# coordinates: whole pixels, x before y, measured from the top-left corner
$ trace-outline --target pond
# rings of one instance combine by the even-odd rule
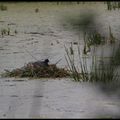
[[[83,33],[82,29],[92,31],[94,29],[98,30],[101,34],[108,38],[109,34],[109,26],[111,26],[112,32],[117,39],[119,38],[120,28],[120,14],[119,10],[107,11],[107,5],[102,2],[93,2],[81,3],[77,4],[77,2],[66,2],[57,4],[57,2],[10,2],[2,2],[1,4],[7,6],[7,10],[0,10],[0,68],[0,73],[4,72],[4,69],[10,70],[24,66],[26,63],[31,62],[38,60],[43,60],[48,58],[50,61],[50,63],[55,63],[61,59],[61,60],[57,65],[60,67],[68,67],[65,57],[66,53],[64,45],[68,47],[73,43],[74,50],[77,51],[77,42],[80,41],[80,48],[82,51],[84,46]],[[16,118],[21,117],[28,118],[53,118],[51,117],[60,118],[68,118],[73,117],[77,118],[81,117],[86,118],[92,118],[96,115],[101,112],[100,117],[113,117],[119,115],[119,98],[114,95],[108,97],[103,94],[93,85],[87,83],[79,84],[65,78],[61,80],[57,79],[53,80],[43,79],[45,80],[36,80],[16,78],[0,78],[0,95],[1,99],[0,106],[0,116],[4,118],[7,117]],[[111,46],[108,44],[96,47],[96,56],[99,58],[103,49],[105,59],[106,58],[109,57],[109,53],[111,53]],[[79,20],[83,20],[84,14],[89,16],[94,21],[89,27],[85,25],[84,27],[81,28],[78,26]],[[91,63],[91,57],[93,54],[91,51],[87,56],[87,61],[89,66]],[[77,65],[79,62],[75,53],[75,61]],[[3,31],[7,31],[7,34],[1,34]],[[86,23],[92,22],[87,20]],[[41,114],[40,111],[40,104],[41,106]],[[81,57],[84,57],[83,53]]]
[[[4,29],[10,29],[10,35],[5,35],[4,37],[0,36],[0,62],[1,72],[5,69],[11,69],[23,66],[24,64],[29,62],[31,61],[35,61],[35,58],[39,60],[47,58],[49,58],[52,63],[54,63],[60,59],[63,59],[59,62],[58,66],[63,67],[67,64],[64,57],[65,53],[65,49],[63,45],[70,44],[70,42],[81,40],[81,48],[83,45],[83,34],[76,30],[74,27],[67,24],[66,18],[73,17],[76,19],[79,18],[80,14],[87,13],[91,13],[95,14],[96,27],[97,25],[103,33],[107,36],[108,32],[108,28],[110,24],[112,31],[118,38],[119,34],[119,17],[120,19],[119,11],[111,11],[111,12],[107,10],[106,4],[105,4],[101,2],[96,2],[85,4],[79,3],[81,4],[76,4],[76,2],[71,4],[67,3],[61,3],[58,5],[54,2],[36,2],[38,3],[32,2],[29,3],[25,2],[12,2],[10,3],[5,3],[3,4],[7,6],[7,11],[0,11],[1,16],[0,21],[0,26],[1,30]],[[37,7],[39,10],[36,14],[35,10]]]

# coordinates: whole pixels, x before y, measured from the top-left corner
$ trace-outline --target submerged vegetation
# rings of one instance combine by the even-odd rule
[[[6,6],[2,4],[0,6],[0,10],[2,11],[6,11],[7,10],[7,6]]]

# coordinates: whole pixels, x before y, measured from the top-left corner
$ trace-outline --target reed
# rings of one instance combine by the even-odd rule
[[[109,38],[110,44],[115,43],[116,38],[115,38],[113,34],[110,26],[109,27]]]
[[[65,50],[67,54],[67,56],[65,56],[65,58],[67,62],[69,68],[70,74],[71,77],[74,78],[75,81],[79,81],[81,77],[80,74],[79,74],[77,69],[75,65],[74,57],[73,46],[71,45],[70,49],[66,48],[66,47],[65,45]],[[72,50],[72,55],[71,53]]]
[[[106,2],[107,6],[107,10],[111,10],[109,11],[114,10],[118,9],[119,11],[120,6],[120,2],[118,1],[119,2],[116,1],[114,2]]]
[[[93,33],[84,33],[84,40],[83,38],[84,42],[84,47],[83,52],[85,55],[89,52],[91,51],[91,46],[97,45],[101,45],[105,44],[106,40],[105,42],[105,37],[100,34],[101,33],[95,32]]]
[[[87,40],[88,40],[88,44],[91,45],[100,45],[105,43],[105,40],[103,36],[98,32],[94,32],[94,33],[89,34]]]
[[[8,35],[12,35],[12,32],[10,31],[12,31],[10,27],[5,27],[7,28],[2,28],[0,32],[1,32],[1,36],[3,37],[7,35],[10,36]],[[19,32],[15,29],[13,33],[13,35],[15,35]]]
[[[74,58],[75,60],[74,56],[75,58],[74,54],[71,55],[70,51],[65,45],[65,50],[67,54],[65,57],[68,65],[68,69],[69,67],[71,77],[76,81],[87,81],[88,79],[88,71],[87,64],[85,59],[81,59],[81,53],[79,45],[78,46],[78,53],[79,61],[79,65],[75,65],[75,61]],[[73,46],[72,49],[73,51]],[[80,71],[81,68],[81,73]],[[80,66],[80,70],[79,68]]]
[[[118,48],[110,58],[109,62],[106,62],[104,59],[103,55],[102,53],[100,62],[97,60],[95,55],[92,56],[92,60],[90,70],[90,72],[88,66],[86,59],[87,58],[82,58],[81,55],[80,47],[78,44],[78,55],[77,55],[79,59],[79,66],[77,63],[77,67],[76,67],[74,59],[74,56],[70,54],[70,53],[69,49],[65,47],[66,53],[67,53],[66,60],[68,65],[71,72],[71,76],[75,81],[86,82],[100,82],[106,84],[112,82],[117,82],[119,81],[119,77],[118,72],[115,72],[118,66],[112,63],[113,59],[114,57],[114,61],[119,60],[120,60],[120,59],[115,56],[118,56],[120,53],[119,51]],[[76,68],[78,67],[79,69]]]

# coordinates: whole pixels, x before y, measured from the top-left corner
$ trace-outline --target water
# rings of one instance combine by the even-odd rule
[[[119,39],[120,25],[119,21],[120,17],[120,14],[118,10],[114,11],[108,11],[107,7],[104,3],[100,2],[93,3],[79,4],[74,3],[70,4],[64,3],[57,5],[57,3],[47,2],[31,2],[29,3],[25,2],[21,2],[17,3],[13,2],[14,3],[3,3],[8,7],[8,11],[0,11],[0,30],[3,28],[7,29],[9,27],[11,31],[10,36],[6,35],[5,37],[0,36],[0,73],[4,71],[4,69],[13,70],[11,69],[22,67],[26,63],[33,61],[49,58],[51,63],[55,63],[62,58],[62,59],[58,64],[59,67],[63,67],[68,66],[64,57],[65,53],[66,55],[64,45],[69,46],[71,42],[80,40],[80,47],[83,51],[83,33],[79,31],[73,24],[73,26],[66,21],[66,18],[71,18],[74,20],[79,20],[80,15],[84,13],[93,13],[95,16],[95,27],[103,34],[107,37],[108,35],[108,29],[109,25],[110,25],[115,36]],[[101,112],[105,107],[105,111],[112,113],[115,115],[119,112],[119,106],[117,106],[117,101],[113,101],[115,105],[108,105],[109,101],[109,98],[99,97],[100,102],[96,99],[98,95],[104,96],[101,94],[97,94],[93,95],[95,90],[93,89],[88,96],[89,90],[93,88],[93,86],[82,88],[83,86],[76,83],[63,80],[64,81],[54,81],[54,80],[46,82],[38,81],[37,80],[33,81],[28,80],[20,83],[18,82],[7,82],[3,80],[8,80],[8,78],[4,79],[2,78],[0,79],[1,83],[1,108],[0,115],[3,117],[6,113],[8,117],[41,117],[65,117],[67,118],[73,115],[73,117],[86,117],[84,116],[92,117],[97,107]],[[35,94],[41,95],[41,91],[46,96],[42,99],[46,100],[46,102],[42,102],[35,98],[28,95],[29,92],[31,96]],[[107,56],[111,49],[109,45],[103,46],[104,50],[105,56]],[[96,54],[99,58],[101,51],[101,46],[96,48]],[[92,54],[90,53],[88,56],[88,64],[91,63],[90,59]],[[39,116],[39,108],[42,103],[41,115]],[[39,12],[35,12],[35,8],[39,8]],[[77,45],[74,45],[74,48],[77,52]],[[80,103],[76,101],[76,100],[81,99]],[[63,102],[67,99],[68,104]],[[77,56],[76,57],[76,64],[78,63]],[[15,29],[18,32],[15,35]],[[78,87],[74,86],[74,84],[80,86]],[[7,84],[10,87],[7,90]],[[104,99],[105,103],[100,99]],[[82,105],[82,109],[78,108]],[[27,113],[23,112],[23,108]],[[105,115],[104,112],[100,114]],[[7,104],[4,103],[5,99]],[[37,112],[35,110],[37,106]],[[115,95],[115,99],[118,100],[116,97]],[[101,103],[103,106],[100,107]],[[114,108],[116,113],[114,113]],[[66,96],[63,94],[66,93]],[[82,92],[79,94],[78,92]],[[32,111],[32,107],[34,108]],[[88,108],[92,108],[92,110]],[[35,58],[31,57],[34,56]],[[56,114],[52,113],[55,112]],[[97,104],[100,103],[100,105]],[[11,108],[8,107],[11,106]],[[109,113],[106,114],[109,115]]]
[[[73,17],[78,18],[80,14],[83,14],[84,12],[95,13],[96,25],[100,27],[101,31],[105,33],[102,33],[108,35],[108,25],[111,25],[113,33],[117,36],[119,32],[119,11],[112,11],[114,12],[107,11],[106,5],[102,3],[98,3],[78,4],[75,3],[69,4],[66,3],[58,5],[56,3],[42,2],[44,3],[38,2],[39,3],[31,2],[30,3],[24,2],[16,3],[12,2],[14,3],[6,3],[4,4],[8,7],[8,11],[0,11],[1,17],[0,21],[0,26],[1,30],[3,28],[7,29],[9,27],[11,31],[10,35],[14,35],[12,36],[8,36],[0,37],[0,62],[1,72],[5,69],[11,69],[22,66],[26,63],[30,61],[35,61],[35,59],[26,51],[28,51],[37,59],[42,59],[49,58],[52,63],[54,63],[58,60],[62,58],[62,60],[58,65],[63,68],[66,64],[64,57],[65,52],[64,48],[64,44],[68,44],[72,41],[76,41],[81,40],[81,44],[83,44],[82,39],[83,41],[83,35],[77,31],[73,27],[66,23],[66,18]],[[35,11],[36,7],[37,9],[38,7],[39,11],[37,14]],[[29,34],[33,32],[38,32],[38,34]],[[15,29],[17,32],[17,34],[14,33]],[[63,26],[67,25],[67,29]],[[80,34],[80,39],[79,37]]]

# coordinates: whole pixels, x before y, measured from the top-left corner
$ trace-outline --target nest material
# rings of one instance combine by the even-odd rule
[[[28,77],[43,78],[49,78],[47,77],[52,78],[58,78],[65,77],[69,76],[69,72],[63,68],[59,68],[54,64],[52,64],[48,66],[39,66],[35,67],[31,65],[30,66],[29,64],[19,69],[15,69],[11,71],[9,71],[7,70],[4,74],[3,76],[8,77]]]

